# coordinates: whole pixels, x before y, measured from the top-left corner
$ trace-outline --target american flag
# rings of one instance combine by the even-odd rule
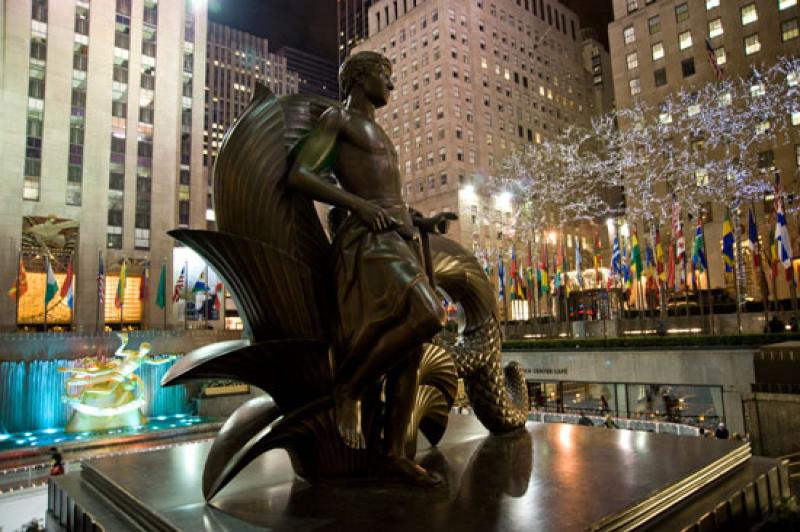
[[[101,251],[99,254],[99,262],[97,279],[98,299],[99,305],[102,309],[104,303],[105,281],[104,264],[102,253]]]
[[[717,81],[721,81],[724,76],[724,72],[720,66],[719,66],[715,50],[714,49],[708,39],[706,39],[705,42],[709,61],[716,77]]]
[[[186,266],[184,266],[181,271],[174,288],[173,295],[172,299],[175,303],[179,301],[184,288],[185,282]]]

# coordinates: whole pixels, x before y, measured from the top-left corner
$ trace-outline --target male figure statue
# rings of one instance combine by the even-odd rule
[[[338,429],[345,443],[352,448],[367,448],[361,421],[361,401],[367,391],[372,390],[385,377],[386,412],[384,417],[381,474],[419,485],[435,485],[441,481],[407,458],[404,453],[405,432],[414,405],[422,344],[432,338],[442,327],[444,316],[439,299],[424,272],[412,227],[414,222],[402,198],[397,154],[389,138],[374,120],[375,109],[386,105],[393,85],[390,79],[391,65],[385,57],[375,52],[360,52],[347,59],[340,69],[341,86],[346,97],[344,107],[330,107],[321,117],[318,126],[305,141],[288,176],[289,184],[295,190],[314,199],[346,209],[351,213],[336,231],[333,244],[338,314],[334,341],[338,362],[334,382],[335,415]],[[341,185],[340,189],[319,177],[326,169],[332,169]],[[423,222],[440,221],[444,215]]]

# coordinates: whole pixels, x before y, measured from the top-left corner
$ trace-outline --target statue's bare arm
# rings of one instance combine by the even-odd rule
[[[332,108],[322,114],[318,125],[305,141],[288,175],[288,183],[290,187],[302,194],[315,200],[347,209],[359,216],[373,231],[381,231],[391,226],[391,218],[382,208],[358,196],[333,185],[321,178],[320,173],[335,150],[337,141],[344,128],[346,119],[345,110]]]

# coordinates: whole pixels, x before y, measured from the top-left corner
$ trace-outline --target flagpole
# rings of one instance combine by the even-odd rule
[[[22,246],[20,242],[20,247],[18,251],[18,258],[16,267],[17,269],[17,273],[15,285],[16,285],[15,300],[15,321],[14,325],[16,330],[18,326],[19,322],[19,311],[20,293],[21,279],[20,281],[22,267],[21,269],[22,259]]]
[[[166,274],[165,272],[164,287],[164,291],[163,298],[164,296],[163,315],[163,329],[166,330],[167,328],[167,307],[166,284]],[[165,267],[167,263],[167,257],[162,257],[163,265]],[[161,288],[159,283],[159,289]]]
[[[72,304],[70,307],[70,330],[74,332],[75,310],[76,305],[75,303],[76,299],[74,296],[75,291],[73,285],[71,288],[73,292]],[[70,264],[73,264],[72,268],[73,270],[73,277],[69,282],[74,283],[76,277],[75,266],[73,259],[74,257],[74,252],[70,252]],[[69,296],[69,293],[66,295]]]
[[[187,306],[188,308],[187,290],[189,282],[188,259],[186,259],[184,265],[186,275],[183,290],[184,307],[183,305],[184,330],[188,330],[188,319]]]
[[[706,259],[706,280],[708,287],[707,297],[709,302],[709,321],[712,336],[714,334],[715,326],[714,305],[710,272],[710,263],[708,259],[707,244],[705,236],[705,228],[702,217],[702,212],[698,215],[699,219],[703,241],[703,252]]]
[[[47,296],[45,293],[44,312],[44,332],[47,333],[47,323],[48,311],[47,307],[48,305]],[[50,265],[49,258],[48,254],[45,253],[45,278],[47,283],[47,276],[49,272]],[[47,292],[47,288],[46,288],[45,292]]]
[[[205,269],[206,289],[204,303],[204,324],[205,328],[208,328],[209,316],[209,307],[208,300],[210,288],[210,280],[208,272],[208,266],[206,262]]]
[[[122,263],[120,271],[120,276],[118,280],[118,286],[120,290],[119,298],[120,302],[120,331],[124,330],[124,299],[126,287],[122,283],[122,270],[125,266],[125,257],[123,257]],[[127,278],[127,272],[128,271],[124,272]],[[127,285],[127,279],[125,279],[126,283]]]
[[[101,288],[99,282],[100,271],[98,271],[98,276],[96,300],[96,318],[95,329],[96,333],[100,332],[99,320],[100,316],[101,304],[101,299],[100,292]],[[102,264],[103,258],[102,254],[102,250],[98,250],[98,265]],[[105,278],[103,278],[103,284],[102,289],[104,292],[105,286]]]

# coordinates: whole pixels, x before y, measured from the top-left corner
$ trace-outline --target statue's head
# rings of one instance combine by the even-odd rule
[[[370,51],[362,51],[348,57],[340,67],[339,76],[342,92],[345,97],[349,96],[356,87],[360,87],[370,101],[377,107],[382,107],[388,103],[389,93],[394,87],[390,78],[391,74],[391,63],[385,56],[379,53]]]

